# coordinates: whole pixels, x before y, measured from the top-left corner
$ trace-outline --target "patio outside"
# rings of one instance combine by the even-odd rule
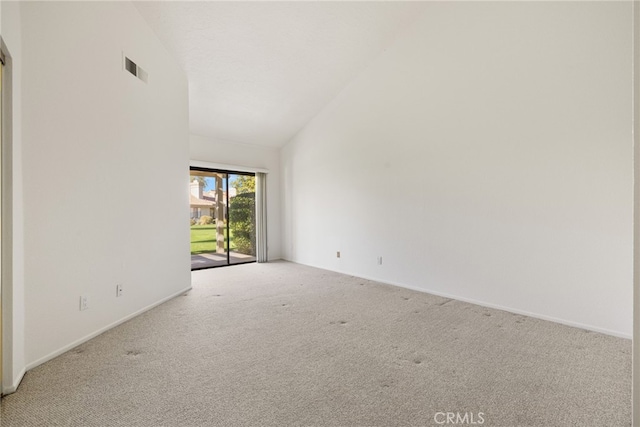
[[[255,244],[255,177],[251,175],[243,175],[220,172],[192,170],[190,183],[191,269],[198,269],[256,261]]]

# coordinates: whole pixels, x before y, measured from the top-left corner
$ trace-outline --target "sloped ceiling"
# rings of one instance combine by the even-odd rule
[[[423,6],[418,2],[216,2],[142,1],[133,3],[144,18],[187,73],[189,84],[191,133],[236,142],[269,146],[283,146],[338,93],[342,88],[393,41],[398,32],[408,25]]]

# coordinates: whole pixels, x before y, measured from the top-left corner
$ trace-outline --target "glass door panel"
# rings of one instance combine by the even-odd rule
[[[228,218],[229,222],[229,251],[230,264],[235,264],[256,261],[256,255],[255,203],[255,174],[229,174],[229,214]]]
[[[224,265],[228,265],[228,257],[226,241],[227,223],[226,219],[227,209],[226,197],[228,181],[227,174],[215,172],[191,170],[189,187],[190,205],[191,249],[191,269],[198,269]]]

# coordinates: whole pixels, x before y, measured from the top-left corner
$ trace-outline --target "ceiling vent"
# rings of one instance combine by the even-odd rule
[[[134,76],[146,83],[148,79],[148,73],[140,67],[133,61],[129,58],[123,55],[124,59],[124,69],[130,73]]]

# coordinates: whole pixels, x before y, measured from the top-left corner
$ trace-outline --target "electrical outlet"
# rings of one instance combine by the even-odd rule
[[[116,287],[116,297],[121,297],[123,294],[123,285],[121,284],[117,284]]]
[[[336,253],[336,257],[339,258],[341,257],[341,255],[340,251],[337,251]]]
[[[86,295],[82,295],[84,296],[80,296],[80,311],[83,311],[88,309],[89,307],[89,297]]]
[[[382,265],[382,256],[378,256],[377,259],[377,263],[378,265]]]

